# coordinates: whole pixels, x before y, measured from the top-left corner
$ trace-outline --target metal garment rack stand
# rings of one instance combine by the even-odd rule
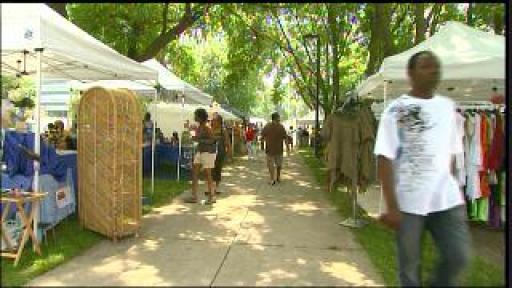
[[[369,223],[363,219],[358,218],[358,210],[357,199],[358,189],[354,187],[356,187],[355,183],[353,183],[351,191],[351,196],[353,204],[352,209],[352,217],[348,218],[343,221],[339,223],[339,225],[352,228],[360,228],[364,226]],[[352,180],[354,181],[352,182],[357,182],[357,178]]]
[[[357,180],[359,176],[356,168],[356,174],[354,178],[353,176],[352,183],[351,191],[352,205],[352,217],[348,218],[343,221],[339,223],[339,225],[352,228],[360,228],[368,224],[367,221],[358,218],[358,213],[357,197],[358,191],[357,184]],[[351,101],[353,97],[357,98],[357,95],[353,94],[349,95],[339,111],[342,112],[347,104]],[[358,156],[357,158],[359,158],[359,154]]]

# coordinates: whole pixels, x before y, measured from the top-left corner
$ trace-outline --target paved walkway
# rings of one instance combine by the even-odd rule
[[[203,286],[342,286],[348,285],[363,286],[382,285],[383,281],[373,268],[365,252],[356,241],[350,230],[336,224],[341,220],[329,203],[298,155],[285,158],[283,182],[273,188],[267,184],[267,172],[262,158],[256,161],[241,160],[226,169],[222,189],[225,193],[213,207],[196,204],[184,204],[180,198],[144,217],[141,235],[137,238],[130,238],[115,244],[110,241],[103,241],[82,255],[34,280],[27,285],[120,286],[124,285]]]

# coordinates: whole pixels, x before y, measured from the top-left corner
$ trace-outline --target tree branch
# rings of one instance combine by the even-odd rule
[[[167,30],[168,20],[168,12],[169,4],[168,2],[164,4],[163,12],[162,17],[162,29],[160,34],[164,34]]]
[[[193,26],[194,23],[203,15],[204,15],[209,8],[211,4],[207,4],[200,9],[193,12],[192,13],[191,4],[186,2],[185,7],[185,12],[181,19],[174,27],[162,34],[153,41],[143,53],[134,57],[134,60],[141,62],[150,59],[155,56],[169,43],[173,40],[177,39],[177,37],[187,29]]]
[[[67,3],[66,2],[62,3],[57,2],[53,2],[51,3],[44,3],[48,6],[65,18],[68,19],[68,16],[66,7]]]

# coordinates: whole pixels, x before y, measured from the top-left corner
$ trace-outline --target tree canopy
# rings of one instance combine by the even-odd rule
[[[178,76],[214,96],[216,101],[230,105],[244,112],[266,113],[283,105],[293,95],[298,95],[306,107],[313,108],[315,103],[317,60],[320,64],[320,76],[318,80],[320,89],[320,105],[327,114],[341,105],[349,91],[353,90],[361,80],[377,71],[384,58],[406,50],[433,35],[444,22],[451,20],[460,21],[476,28],[500,34],[504,33],[504,4],[482,3],[317,3],[228,3],[222,4],[200,3],[128,3],[124,4],[104,3],[50,3],[51,7],[86,31],[124,55],[140,62],[155,57],[163,63],[168,63]],[[264,77],[274,79],[265,85]],[[282,83],[285,78],[289,83]]]

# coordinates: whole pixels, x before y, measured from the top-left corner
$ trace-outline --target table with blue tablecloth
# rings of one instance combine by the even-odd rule
[[[176,166],[180,157],[179,152],[179,147],[174,145],[168,144],[156,144],[155,147],[155,171],[161,168],[162,163],[166,162]],[[143,171],[145,176],[149,177],[151,174],[152,158],[151,149],[151,145],[143,145]],[[193,147],[184,146],[182,147],[181,162],[181,169],[182,175],[191,174],[187,173],[191,166],[187,164],[191,161],[192,157],[188,156],[192,153]],[[177,175],[173,175],[174,177]]]
[[[53,227],[65,218],[76,211],[76,193],[77,189],[76,172],[76,152],[68,153],[62,153],[66,155],[58,155],[54,147],[41,140],[40,151],[40,191],[48,192],[48,196],[41,202],[41,206],[39,218],[40,223],[48,224],[47,227]],[[2,174],[2,189],[19,188],[25,191],[31,191],[34,177],[34,165],[33,161],[26,158],[17,144],[21,144],[30,150],[34,151],[34,133],[21,133],[14,131],[7,131],[4,140],[2,160],[6,165],[6,169]],[[61,197],[56,197],[58,192]]]

